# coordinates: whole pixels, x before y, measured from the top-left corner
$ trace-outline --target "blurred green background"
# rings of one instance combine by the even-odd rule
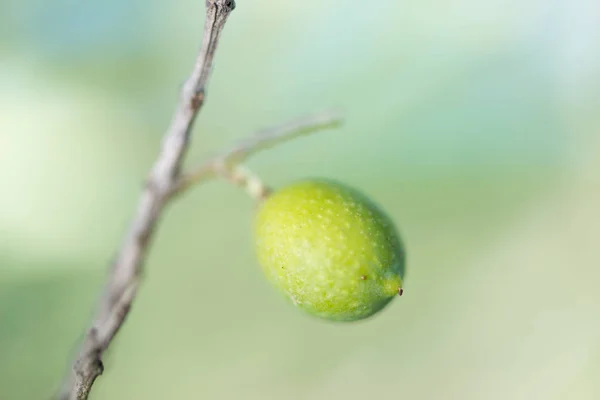
[[[381,0],[371,3],[348,0],[239,0],[221,41],[205,107],[197,123],[189,165],[258,129],[332,106],[344,109],[347,119],[342,128],[289,142],[254,158],[249,165],[273,186],[306,176],[327,176],[360,187],[390,212],[399,226],[408,249],[408,273],[404,296],[371,321],[348,325],[330,324],[309,318],[290,306],[266,283],[254,259],[250,233],[254,204],[240,191],[219,180],[197,187],[167,209],[149,257],[144,283],[133,312],[105,358],[106,371],[96,384],[91,399],[353,399],[376,398],[437,399],[600,399],[600,250],[600,3],[595,0]],[[106,266],[124,234],[139,193],[200,42],[204,1],[146,1],[4,0],[0,2],[0,384],[1,400],[48,399],[59,385],[90,318],[104,280]]]

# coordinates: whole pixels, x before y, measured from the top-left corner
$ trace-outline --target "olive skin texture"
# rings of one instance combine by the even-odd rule
[[[307,179],[289,184],[271,193],[260,206],[257,212],[254,227],[256,256],[268,281],[296,305],[309,314],[329,321],[356,321],[371,317],[386,307],[395,296],[401,295],[405,266],[405,252],[398,233],[392,221],[377,205],[356,189],[335,181],[324,179]]]

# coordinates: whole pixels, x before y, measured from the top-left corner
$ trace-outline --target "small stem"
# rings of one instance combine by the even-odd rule
[[[247,168],[242,165],[237,165],[229,167],[227,165],[223,165],[217,168],[217,175],[221,176],[236,186],[241,188],[251,197],[256,200],[261,201],[265,200],[269,196],[272,191],[272,189],[264,184],[260,178]]]

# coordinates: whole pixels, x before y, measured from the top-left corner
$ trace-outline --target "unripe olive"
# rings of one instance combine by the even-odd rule
[[[335,181],[320,179],[309,179],[290,184],[271,193],[260,206],[255,219],[255,249],[258,260],[268,280],[301,309],[314,316],[333,321],[354,321],[367,318],[381,310],[396,296],[402,293],[405,259],[403,245],[392,221],[382,210],[363,194],[353,188]]]

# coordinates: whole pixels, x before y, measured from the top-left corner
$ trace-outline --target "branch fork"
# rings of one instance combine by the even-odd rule
[[[153,235],[163,211],[168,202],[192,186],[212,178],[221,177],[244,189],[255,199],[264,199],[271,190],[257,177],[241,164],[257,152],[302,135],[338,125],[342,120],[337,112],[326,112],[310,116],[262,131],[235,145],[187,172],[181,172],[182,163],[190,143],[191,133],[194,121],[206,98],[206,90],[216,49],[224,26],[235,5],[234,0],[206,0],[206,17],[202,45],[189,78],[182,87],[179,102],[175,110],[170,124],[163,138],[161,148],[156,160],[150,171],[129,229],[111,267],[103,295],[100,299],[91,326],[88,330],[58,399],[63,400],[87,400],[94,383],[104,370],[102,357],[128,316],[140,285],[145,260]]]

